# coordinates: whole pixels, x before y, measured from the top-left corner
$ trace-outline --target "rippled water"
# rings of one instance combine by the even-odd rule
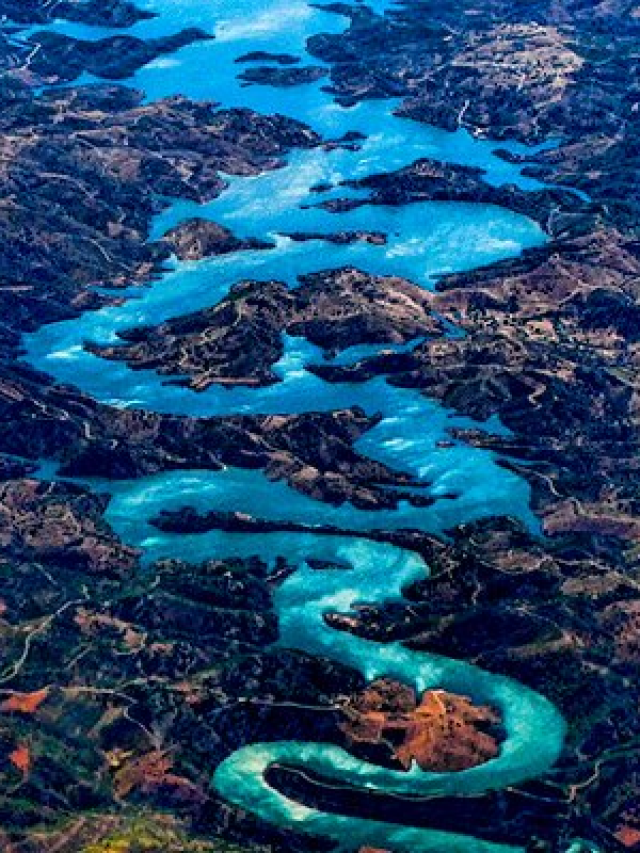
[[[113,342],[117,331],[214,304],[241,278],[285,280],[293,288],[300,274],[350,264],[375,274],[400,274],[427,288],[439,273],[468,269],[514,255],[545,240],[536,223],[508,211],[486,205],[423,203],[402,207],[366,206],[341,215],[300,206],[348,193],[337,185],[341,180],[399,168],[422,156],[483,167],[491,184],[514,183],[531,190],[540,184],[521,176],[517,167],[495,156],[493,142],[473,140],[465,131],[452,134],[394,117],[392,101],[372,101],[350,109],[338,106],[322,88],[326,81],[284,90],[239,84],[237,57],[251,50],[304,54],[306,37],[317,32],[340,32],[345,18],[314,9],[305,2],[243,1],[241,10],[228,0],[148,0],[143,5],[159,14],[156,19],[136,25],[130,32],[148,37],[169,34],[184,26],[197,25],[216,35],[215,41],[200,42],[150,64],[129,81],[151,99],[176,94],[294,116],[331,139],[353,130],[367,135],[360,151],[317,150],[292,153],[283,169],[253,178],[231,178],[222,197],[204,206],[176,200],[154,223],[154,238],[187,216],[209,216],[241,235],[274,239],[275,249],[178,265],[151,288],[122,306],[86,314],[80,319],[48,326],[26,340],[30,360],[39,367],[113,405],[195,415],[282,413],[360,406],[384,417],[358,444],[359,451],[422,478],[430,495],[458,495],[420,510],[404,502],[397,511],[363,511],[347,505],[338,508],[319,503],[254,471],[178,472],[126,482],[93,484],[113,493],[108,518],[124,540],[143,547],[148,560],[167,555],[193,560],[234,555],[285,556],[300,567],[279,589],[276,600],[282,644],[347,662],[370,678],[385,674],[399,678],[422,690],[433,685],[465,693],[501,708],[508,737],[498,758],[481,767],[460,773],[394,772],[356,759],[333,745],[305,743],[249,744],[221,764],[212,783],[224,797],[272,822],[336,839],[352,847],[364,844],[408,850],[486,853],[520,849],[463,836],[321,813],[291,801],[266,785],[263,772],[273,762],[302,765],[334,779],[386,792],[435,794],[476,792],[509,785],[547,771],[560,751],[564,726],[559,714],[543,697],[514,682],[451,659],[411,652],[396,643],[381,645],[330,629],[322,619],[326,611],[348,612],[354,602],[378,603],[400,596],[402,587],[428,570],[417,555],[363,537],[281,533],[253,535],[218,532],[187,536],[163,534],[148,523],[160,510],[188,504],[202,510],[239,510],[267,519],[332,525],[355,532],[412,527],[436,533],[465,521],[508,512],[535,530],[527,483],[498,465],[492,453],[463,445],[439,446],[452,426],[469,426],[469,422],[413,391],[390,387],[382,377],[360,385],[328,385],[305,370],[305,365],[322,360],[323,354],[302,339],[286,338],[285,354],[276,369],[283,381],[261,390],[211,388],[203,393],[164,384],[156,374],[97,359],[82,349],[83,340]],[[324,242],[294,243],[281,235],[291,229],[326,233],[356,229],[382,231],[389,235],[388,245],[333,246]],[[352,567],[346,572],[312,572],[304,560],[319,556],[338,559]],[[113,34],[102,29],[58,23],[53,28],[85,39]],[[372,350],[361,346],[338,357],[342,364]],[[325,195],[309,192],[321,181],[334,185]],[[390,4],[373,3],[378,12]],[[494,421],[485,428],[504,429]]]

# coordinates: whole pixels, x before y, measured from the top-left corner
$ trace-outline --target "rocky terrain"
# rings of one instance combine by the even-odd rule
[[[165,850],[188,851],[241,850],[230,842],[209,840],[223,830],[229,839],[246,837],[244,825],[210,793],[209,777],[216,764],[244,741],[272,729],[274,716],[295,737],[308,726],[327,730],[327,737],[340,738],[334,709],[335,685],[361,687],[359,677],[330,663],[282,650],[264,650],[278,635],[271,607],[271,583],[260,560],[198,565],[167,563],[152,566],[142,577],[134,553],[123,548],[100,520],[100,508],[89,493],[27,481],[4,487],[3,506],[21,507],[21,529],[15,530],[4,515],[0,522],[3,545],[1,631],[4,667],[0,689],[0,775],[3,781],[0,811],[3,849],[24,851]],[[260,826],[254,830],[273,850],[298,849],[296,840]],[[314,711],[293,710],[295,703],[314,704]],[[56,514],[67,516],[66,524],[54,527]],[[284,669],[288,672],[286,688],[277,675]]]
[[[634,825],[638,743],[633,686],[640,660],[637,642],[637,573],[626,568],[622,549],[605,540],[596,545],[582,533],[538,542],[513,521],[491,521],[459,527],[447,545],[416,531],[372,532],[368,536],[420,551],[432,568],[432,576],[405,589],[405,601],[374,608],[362,601],[348,613],[328,613],[324,616],[330,627],[380,642],[402,641],[412,647],[472,661],[489,671],[508,674],[542,691],[561,707],[569,723],[565,755],[550,778],[484,797],[401,800],[406,823],[454,830],[473,822],[475,834],[494,840],[527,842],[542,830],[561,839],[577,829],[611,851]],[[410,729],[416,704],[405,687],[381,684],[379,689],[356,694],[341,726],[353,739],[352,748],[382,764],[393,764],[395,752]],[[273,776],[279,787],[307,803],[330,809],[347,808],[350,813],[393,820],[398,808],[398,797],[370,799],[354,790],[348,797],[332,795],[332,785],[288,769]],[[165,514],[155,522],[163,530],[186,532],[219,528],[254,532],[284,529],[303,531],[305,525],[281,525],[248,518],[200,517],[185,511]],[[455,737],[453,744],[464,752],[466,744],[477,762],[477,744],[487,745],[485,728],[478,733],[471,725],[469,741]],[[488,711],[481,718],[499,740],[499,726]],[[426,742],[433,751],[434,729],[428,726]],[[344,531],[326,528],[323,533],[344,535]],[[457,717],[442,717],[445,726]],[[396,736],[382,737],[391,728]]]
[[[368,195],[362,198],[340,197],[321,202],[317,206],[332,211],[350,210],[370,204],[398,206],[422,201],[465,202],[491,204],[513,210],[539,222],[547,232],[556,235],[568,228],[578,219],[582,222],[598,214],[595,206],[571,190],[545,187],[539,190],[525,191],[512,184],[497,187],[487,182],[482,169],[463,165],[449,164],[427,159],[421,159],[393,173],[374,174],[362,179],[342,181],[342,186],[367,191]]]
[[[155,57],[205,35],[193,30],[156,42],[120,36],[92,45],[49,33],[20,40],[20,26],[64,19],[124,28],[145,15],[128,2],[0,2],[6,23],[0,35],[0,233],[0,578],[0,777],[0,845],[12,853],[325,849],[324,843],[278,831],[215,799],[207,783],[216,764],[244,743],[290,736],[375,750],[379,762],[458,768],[487,759],[500,747],[500,726],[494,711],[454,697],[438,717],[440,695],[415,696],[396,683],[390,701],[340,665],[269,645],[278,637],[272,594],[278,581],[260,560],[140,566],[138,553],[119,541],[104,519],[105,500],[76,485],[35,480],[36,462],[57,459],[64,475],[132,478],[153,472],[232,465],[259,469],[320,500],[372,508],[393,506],[408,478],[358,454],[352,445],[375,421],[357,410],[296,416],[192,419],[110,408],[19,363],[21,333],[118,300],[94,287],[123,288],[151,281],[171,253],[188,260],[241,249],[269,249],[212,224],[192,221],[149,244],[149,223],[167,196],[206,201],[223,191],[225,174],[254,175],[279,166],[287,152],[324,142],[300,122],[174,98],[146,105],[140,92],[108,84],[38,93],[37,87],[91,73],[118,80]],[[640,849],[638,671],[640,666],[638,365],[640,278],[638,162],[640,84],[638,7],[622,0],[534,0],[528,3],[411,0],[380,17],[361,5],[335,5],[351,19],[345,35],[314,35],[308,48],[329,66],[329,86],[342,103],[392,96],[403,117],[493,138],[556,144],[523,156],[529,173],[557,187],[533,192],[491,187],[477,170],[421,160],[402,170],[350,183],[370,196],[323,203],[330,209],[365,204],[407,204],[428,199],[489,202],[526,214],[546,228],[550,242],[518,259],[440,280],[432,296],[401,279],[380,279],[350,268],[308,276],[294,292],[277,282],[242,282],[219,306],[131,332],[101,355],[188,381],[195,390],[213,383],[267,384],[282,350],[282,333],[302,335],[332,354],[353,343],[422,341],[409,352],[378,355],[351,367],[318,364],[312,369],[327,382],[360,382],[377,375],[418,390],[479,421],[456,437],[490,449],[528,481],[544,537],[536,538],[508,518],[457,527],[443,543],[414,531],[372,534],[427,555],[433,575],[406,590],[404,601],[325,616],[332,627],[382,642],[397,640],[511,675],[548,696],[570,722],[565,752],[552,776],[480,797],[401,801],[402,819],[410,825],[474,830],[477,836],[562,853],[575,837],[590,838],[606,853]],[[319,779],[280,767],[270,772],[275,785],[301,801],[346,813],[398,820],[399,799],[332,789]],[[279,65],[243,69],[245,81],[287,86],[320,74],[294,57],[253,52],[239,60]],[[185,511],[165,529],[260,528],[260,519],[199,518]],[[487,434],[481,422],[497,413],[511,434]],[[465,739],[449,737],[457,713],[465,720]],[[339,235],[330,241],[383,240],[385,235]],[[440,317],[459,326],[464,334],[446,338]]]
[[[154,369],[160,373],[188,377],[175,381],[186,383],[195,390],[204,390],[212,384],[260,386],[278,381],[272,367],[284,354],[283,333],[302,336],[332,355],[354,345],[365,343],[404,343],[420,336],[441,336],[442,323],[430,311],[430,299],[423,289],[401,278],[371,276],[352,267],[305,276],[293,292],[282,282],[241,282],[232,287],[227,297],[215,306],[165,322],[156,327],[128,330],[120,335],[125,343],[114,346],[86,345],[91,351],[106,358],[126,361],[133,369]]]
[[[205,219],[194,218],[185,221],[166,232],[162,241],[167,244],[179,260],[195,261],[213,256],[229,254],[237,251],[250,250],[258,250],[272,248],[273,244],[256,239],[246,240],[239,239],[232,234],[229,229]]]
[[[321,365],[314,369],[327,380],[358,381],[383,372],[395,383],[419,388],[481,421],[497,411],[513,435],[489,438],[480,428],[462,435],[466,440],[496,449],[531,483],[536,510],[549,540],[508,551],[509,572],[516,572],[513,589],[503,588],[510,574],[483,575],[501,564],[505,536],[485,530],[469,537],[472,561],[481,560],[483,577],[458,570],[451,586],[444,576],[411,593],[411,607],[374,615],[365,609],[344,627],[406,639],[414,645],[470,659],[538,687],[557,702],[571,724],[567,760],[554,784],[570,789],[573,814],[591,815],[585,837],[599,838],[604,850],[635,849],[638,840],[635,699],[631,688],[637,600],[638,393],[633,373],[637,346],[638,276],[637,203],[632,197],[637,175],[636,141],[639,129],[633,104],[638,90],[638,67],[632,55],[639,22],[631,4],[528,3],[525,14],[498,2],[476,7],[466,23],[459,3],[450,4],[433,26],[419,23],[428,3],[404,5],[383,18],[364,11],[353,13],[351,29],[344,37],[318,37],[313,50],[333,64],[333,83],[341,98],[356,99],[385,91],[404,97],[400,113],[424,121],[533,142],[556,137],[560,146],[531,155],[530,173],[589,194],[580,211],[564,196],[556,198],[557,208],[544,224],[554,238],[546,248],[527,253],[519,260],[440,280],[432,307],[464,328],[465,337],[423,342],[412,353],[370,359],[351,369]],[[432,165],[416,164],[407,171],[366,181],[373,199],[412,201],[434,185]],[[365,40],[385,46],[362,67],[349,47]],[[417,51],[424,39],[438,39],[439,52]],[[413,615],[423,609],[424,627],[418,629]],[[593,716],[596,706],[606,714],[599,722]],[[458,599],[468,583],[468,600]]]
[[[43,0],[2,0],[0,11],[4,18],[12,22],[22,24],[46,24],[60,19],[98,26],[118,28],[127,28],[140,21],[153,17],[151,13],[144,11],[128,0],[76,0],[58,0],[54,3]]]
[[[498,713],[488,707],[475,707],[468,698],[438,690],[428,691],[418,698],[413,689],[389,679],[379,679],[370,683],[362,693],[350,698],[343,708],[347,720],[340,725],[353,747],[365,747],[369,758],[381,763],[385,760],[376,755],[376,746],[390,752],[389,757],[407,771],[414,761],[422,770],[437,772],[461,771],[476,766],[496,756],[499,751]]]
[[[239,79],[248,84],[257,84],[278,87],[287,87],[303,85],[317,81],[326,76],[327,72],[322,66],[292,66],[280,64],[276,66],[258,65],[246,69],[239,75]]]
[[[117,288],[145,281],[158,272],[171,251],[168,244],[147,242],[150,219],[162,203],[157,196],[180,197],[202,201],[215,197],[226,185],[220,173],[247,175],[278,167],[286,150],[319,144],[313,131],[286,117],[266,117],[240,110],[226,111],[176,98],[144,106],[141,95],[125,88],[104,86],[56,91],[37,99],[25,86],[11,84],[3,99],[0,183],[5,200],[0,214],[3,242],[0,270],[4,284],[0,296],[3,317],[15,318],[0,329],[0,345],[15,349],[20,329],[27,330],[105,303],[109,299],[93,290],[98,283]]]
[[[196,41],[208,38],[207,34],[197,29],[187,29],[168,37],[148,40],[126,35],[118,35],[95,42],[91,41],[84,42],[58,33],[45,31],[31,35],[25,43],[30,50],[25,65],[17,65],[7,76],[26,81],[31,85],[54,85],[77,80],[83,74],[88,74],[108,80],[126,79],[141,67],[163,55],[168,54]]]
[[[348,500],[362,507],[388,507],[397,505],[398,495],[391,486],[407,486],[413,479],[355,451],[353,444],[378,421],[357,408],[327,413],[306,413],[288,416],[244,416],[204,419],[161,415],[136,410],[116,409],[100,404],[68,388],[49,385],[43,376],[23,368],[0,375],[0,451],[29,459],[54,459],[60,463],[60,473],[65,476],[128,479],[159,472],[195,468],[218,470],[225,465],[264,470],[269,478],[286,480],[292,487],[314,497],[338,504]]]
[[[297,232],[289,232],[283,235],[296,242],[322,241],[338,245],[348,245],[361,242],[376,245],[385,245],[387,242],[387,235],[378,231],[341,231],[329,233],[295,231]]]
[[[286,53],[274,53],[262,50],[256,50],[243,54],[235,59],[235,62],[239,64],[254,63],[274,63],[281,66],[297,65],[300,61],[300,57]]]

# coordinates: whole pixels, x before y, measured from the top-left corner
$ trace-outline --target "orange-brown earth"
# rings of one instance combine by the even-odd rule
[[[423,771],[454,772],[477,766],[495,757],[499,750],[499,714],[489,707],[474,705],[469,698],[440,690],[428,690],[418,697],[412,688],[391,679],[376,679],[361,693],[351,697],[342,707],[346,719],[340,727],[352,744],[385,745],[395,760],[406,770],[415,762]]]

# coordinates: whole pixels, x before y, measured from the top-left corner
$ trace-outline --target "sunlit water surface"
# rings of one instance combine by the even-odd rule
[[[285,354],[275,369],[282,381],[266,389],[212,388],[201,394],[163,382],[156,374],[101,360],[83,350],[83,341],[115,342],[116,332],[215,304],[241,278],[284,280],[293,288],[302,274],[351,264],[371,273],[402,275],[428,289],[438,274],[469,269],[517,254],[545,240],[536,223],[503,209],[479,204],[420,203],[397,208],[368,205],[340,215],[307,206],[329,198],[357,194],[338,185],[342,180],[400,168],[422,156],[481,167],[492,184],[515,183],[527,191],[541,186],[494,153],[495,143],[475,140],[465,132],[449,133],[395,117],[393,101],[371,101],[346,110],[322,90],[327,81],[285,89],[241,85],[237,57],[254,50],[294,54],[317,65],[305,52],[306,38],[317,32],[341,32],[347,21],[298,0],[244,0],[241,5],[224,0],[148,0],[140,4],[158,15],[131,28],[131,34],[158,38],[188,26],[198,26],[216,36],[150,63],[129,81],[151,100],[175,94],[296,117],[330,139],[355,130],[367,136],[359,148],[292,152],[283,168],[251,179],[228,176],[228,190],[206,206],[177,200],[155,219],[153,238],[189,216],[206,216],[229,227],[238,235],[272,239],[276,248],[193,263],[177,263],[162,279],[120,307],[86,313],[81,319],[50,325],[25,339],[29,358],[38,367],[112,405],[199,416],[330,410],[358,405],[383,419],[357,443],[360,451],[422,480],[422,493],[444,497],[425,509],[403,502],[396,511],[362,511],[350,505],[334,507],[313,500],[259,472],[234,469],[170,473],[128,482],[92,482],[113,495],[107,518],[125,540],[144,549],[146,561],[170,555],[188,560],[258,554],[270,561],[282,555],[300,568],[279,587],[276,598],[282,645],[334,658],[363,672],[368,679],[388,674],[421,689],[436,686],[465,693],[502,709],[507,738],[499,757],[483,766],[459,773],[394,772],[356,759],[332,744],[285,742],[247,745],[219,766],[212,783],[223,797],[277,824],[328,837],[354,849],[365,844],[397,850],[497,853],[521,848],[473,839],[471,826],[465,836],[327,814],[293,802],[265,784],[264,771],[274,762],[307,767],[330,778],[386,793],[435,794],[473,793],[514,784],[547,771],[561,750],[564,723],[547,699],[517,683],[456,660],[406,650],[399,642],[382,645],[331,629],[322,618],[327,611],[348,612],[355,602],[378,603],[400,597],[403,587],[429,570],[416,554],[357,535],[373,529],[417,528],[440,534],[457,523],[508,513],[536,531],[526,482],[499,465],[492,453],[455,442],[443,447],[451,428],[469,426],[471,422],[413,391],[390,387],[382,377],[363,384],[326,384],[305,369],[306,364],[322,361],[324,354],[301,338],[285,338]],[[271,520],[334,526],[353,535],[272,533],[253,535],[215,531],[189,536],[161,533],[149,521],[161,511],[188,505],[201,510],[238,510]],[[324,233],[359,229],[387,233],[387,245],[334,246],[322,241],[295,243],[282,235],[291,229]],[[48,28],[87,40],[114,35],[114,31],[59,22]],[[335,559],[352,567],[350,571],[313,571],[304,561],[312,556]],[[342,365],[386,347],[360,346],[339,355]],[[324,193],[310,192],[319,182],[331,185]],[[494,420],[483,427],[491,431],[505,429]],[[518,153],[523,146],[500,144]],[[381,13],[389,4],[373,2]]]

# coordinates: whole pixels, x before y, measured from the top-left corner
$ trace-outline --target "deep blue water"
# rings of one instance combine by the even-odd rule
[[[343,781],[389,792],[470,793],[509,785],[546,772],[561,750],[564,724],[559,714],[545,698],[512,681],[447,658],[411,652],[396,643],[381,645],[330,629],[321,616],[330,609],[347,613],[354,602],[378,603],[399,596],[404,585],[429,570],[417,555],[363,538],[280,533],[252,535],[215,532],[190,536],[164,535],[148,524],[157,511],[189,504],[199,509],[239,510],[260,517],[338,526],[355,531],[415,527],[439,534],[457,523],[498,514],[512,514],[536,530],[526,482],[498,465],[492,453],[455,442],[452,447],[438,446],[452,426],[468,426],[470,422],[414,391],[392,388],[381,378],[360,385],[323,383],[304,368],[324,355],[302,339],[286,338],[285,355],[276,368],[283,381],[263,390],[211,388],[203,393],[164,384],[156,374],[97,359],[82,349],[83,340],[113,342],[117,331],[216,304],[239,279],[282,279],[294,288],[299,274],[351,264],[372,273],[402,275],[428,289],[442,272],[464,270],[514,255],[546,239],[536,223],[511,212],[487,205],[424,203],[398,208],[368,205],[342,215],[300,206],[348,193],[337,185],[342,180],[403,167],[421,156],[482,167],[494,185],[512,182],[528,190],[541,186],[495,155],[495,143],[475,140],[464,131],[449,133],[395,117],[393,101],[372,101],[350,109],[341,108],[322,90],[323,82],[283,90],[241,85],[235,76],[243,69],[233,60],[252,49],[304,55],[306,37],[317,32],[339,32],[346,25],[343,17],[314,9],[302,0],[245,0],[240,8],[227,0],[149,0],[142,4],[159,15],[131,29],[146,37],[170,34],[183,26],[197,25],[216,35],[216,40],[194,44],[150,64],[129,81],[151,100],[173,93],[298,117],[330,139],[355,130],[368,136],[360,151],[295,151],[282,169],[253,178],[229,177],[229,188],[210,205],[176,201],[154,221],[154,238],[188,216],[208,216],[240,235],[274,239],[275,249],[180,265],[123,306],[85,314],[81,319],[49,326],[26,338],[29,360],[52,375],[114,405],[201,416],[240,413],[291,413],[361,405],[368,412],[382,412],[383,420],[358,443],[358,450],[423,479],[431,495],[459,495],[419,510],[404,502],[397,511],[360,511],[349,505],[336,508],[313,500],[254,471],[180,472],[116,483],[93,482],[113,495],[107,518],[126,541],[143,547],[148,560],[166,555],[195,560],[216,556],[259,554],[270,560],[281,554],[300,566],[276,593],[282,644],[347,662],[371,678],[384,674],[401,678],[421,690],[433,686],[464,692],[501,708],[508,737],[498,759],[463,773],[393,772],[353,758],[335,746],[310,743],[276,743],[247,745],[220,766],[212,783],[226,798],[274,823],[331,837],[352,847],[365,844],[397,850],[497,853],[521,848],[483,842],[463,836],[320,813],[293,802],[266,785],[263,771],[274,761],[303,765]],[[380,230],[390,236],[386,247],[365,244],[337,247],[323,242],[295,243],[280,235],[289,229],[322,232],[350,229]],[[353,567],[347,572],[312,572],[304,560],[320,556],[337,558]],[[52,28],[83,38],[101,38],[113,32],[59,22]],[[359,346],[338,356],[341,364],[373,351]],[[334,187],[320,197],[309,190],[321,181]],[[495,420],[483,426],[491,431],[505,429]],[[375,2],[378,12],[391,4]]]

